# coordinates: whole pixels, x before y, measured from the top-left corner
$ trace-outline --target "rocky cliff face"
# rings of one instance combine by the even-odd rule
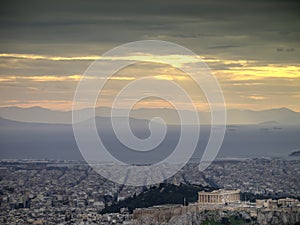
[[[238,208],[234,209],[232,208],[228,209],[224,208],[220,209],[205,209],[195,206],[186,208],[182,207],[176,208],[169,210],[157,208],[151,213],[138,216],[132,221],[131,225],[195,225],[210,224],[212,221],[215,224],[240,224],[263,225],[293,225],[300,221],[300,208],[287,208],[272,210],[261,209],[251,208]]]
[[[287,209],[280,211],[274,211],[260,210],[257,215],[257,220],[258,224],[266,225],[269,224],[295,224],[300,222],[300,211],[298,207],[298,209],[294,209],[288,208]]]

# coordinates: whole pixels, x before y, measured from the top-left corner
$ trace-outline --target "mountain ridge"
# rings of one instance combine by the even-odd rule
[[[280,108],[276,108],[263,110],[251,110],[247,109],[243,110],[239,109],[231,109],[227,110],[227,124],[239,125],[246,124],[246,125],[253,124],[263,124],[269,121],[273,121],[279,125],[300,125],[300,113],[284,107]],[[11,107],[0,107],[0,117],[5,119],[23,122],[37,123],[70,124],[72,123],[72,111],[62,111],[49,109],[36,106],[24,108],[13,106]],[[179,121],[178,112],[170,108],[140,108],[134,109],[130,112],[130,117],[136,119],[149,120],[154,117],[160,117],[165,120],[167,124],[180,124]],[[107,107],[99,107],[95,109],[95,115],[98,117],[110,117],[111,108]],[[210,124],[210,112],[204,111],[198,112],[200,124]],[[83,108],[85,109],[76,110],[74,113],[81,112],[83,116],[82,121],[89,119],[88,114],[92,108]],[[193,118],[193,112],[184,109],[187,118]],[[124,115],[126,109],[116,109],[117,113]],[[186,124],[194,124],[192,119],[189,119]]]

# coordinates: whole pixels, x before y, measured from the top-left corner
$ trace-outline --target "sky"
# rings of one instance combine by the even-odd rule
[[[135,0],[61,1],[4,1],[0,2],[0,25],[1,29],[0,42],[0,107],[13,106],[25,107],[38,106],[58,110],[71,110],[76,86],[89,65],[107,51],[122,44],[143,40],[160,40],[174,42],[191,50],[210,67],[212,73],[218,80],[223,91],[227,108],[259,110],[286,107],[300,112],[300,13],[300,3],[296,1],[276,1],[256,0],[252,1],[230,0],[196,0],[192,1],[166,0],[143,1]],[[154,80],[173,80],[188,91],[199,110],[207,110],[207,101],[189,77],[181,71],[169,65],[153,63],[138,63],[120,71],[107,83],[98,102],[98,106],[111,106],[114,96],[126,85],[132,81],[144,76],[150,76]],[[136,107],[169,107],[167,102],[155,98],[149,98],[138,103]],[[126,97],[122,107],[126,107]],[[179,95],[177,100],[180,104],[181,99]]]

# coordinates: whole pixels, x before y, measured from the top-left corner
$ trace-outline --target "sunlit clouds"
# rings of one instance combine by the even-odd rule
[[[94,1],[86,4],[75,0],[71,4],[63,1],[58,4],[49,1],[43,2],[29,1],[13,4],[4,1],[1,8],[0,91],[0,107],[9,106],[31,107],[36,106],[62,110],[71,110],[75,91],[78,83],[84,75],[88,67],[96,60],[111,62],[115,60],[136,61],[141,63],[131,65],[112,75],[99,95],[98,106],[111,106],[114,98],[123,87],[144,77],[151,78],[151,84],[168,81],[177,83],[186,90],[199,110],[209,110],[205,96],[192,79],[180,69],[202,60],[210,68],[211,72],[218,80],[223,91],[227,108],[248,109],[255,110],[286,107],[300,112],[300,59],[299,4],[295,1],[237,1],[233,0],[223,1],[184,1],[172,0],[146,2],[134,1],[130,4],[126,1],[121,1],[116,4],[112,1]],[[116,55],[109,57],[102,55],[107,51],[125,43],[149,39],[173,42],[189,49],[197,55],[180,55],[176,52],[165,52],[158,48],[159,55],[152,55],[148,52],[135,52],[131,54]],[[139,103],[137,107],[170,107],[166,102],[151,98]],[[90,80],[107,79],[96,75],[85,77]],[[181,101],[181,96],[177,96],[177,101],[183,105],[188,104]],[[126,107],[127,102],[123,101],[122,106]]]
[[[296,65],[279,65],[269,64],[271,65],[261,66],[255,66],[235,67],[231,67],[228,69],[232,75],[233,79],[242,80],[248,80],[252,78],[256,79],[260,79],[272,77],[285,78],[299,78],[300,76],[300,66]]]
[[[28,76],[14,75],[12,76],[4,76],[0,78],[0,82],[10,82],[25,81],[42,82],[61,81],[65,81],[70,80],[79,81],[81,77],[81,75],[60,76],[49,75],[33,76]]]
[[[231,108],[255,108],[257,104],[264,103],[261,108],[267,108],[268,104],[274,107],[279,107],[281,103],[277,103],[282,96],[289,97],[290,107],[295,110],[299,110],[297,102],[299,99],[298,89],[300,85],[300,69],[299,65],[279,64],[265,64],[252,60],[239,60],[225,59],[209,56],[200,57],[210,67],[212,72],[219,81],[224,92],[227,106]],[[2,106],[10,106],[14,105],[22,107],[38,106],[63,110],[70,110],[72,99],[77,84],[83,76],[84,69],[81,74],[72,74],[66,75],[67,71],[66,69],[63,74],[57,74],[47,75],[41,70],[41,74],[12,74],[14,75],[1,74],[0,79],[0,83],[2,95]],[[107,82],[105,91],[102,93],[100,105],[105,106],[110,106],[113,99],[123,87],[133,81],[143,77],[150,77],[155,80],[161,80],[174,81],[187,90],[199,110],[209,110],[205,97],[189,76],[175,67],[165,64],[152,63],[157,59],[146,55],[143,59],[147,62],[129,66],[115,74],[111,76]],[[16,67],[26,67],[26,71],[36,71],[36,66],[35,62],[39,63],[40,60],[47,61],[57,61],[57,68],[62,68],[65,63],[65,57],[55,57],[31,55],[13,54],[8,59],[23,58],[5,66],[12,70]],[[146,100],[138,106],[149,107],[169,107],[166,103],[155,100]],[[76,65],[80,60],[93,62],[91,58],[74,56],[68,58],[68,62],[73,60]],[[9,101],[9,99],[17,95],[22,95],[22,102],[15,101]],[[137,60],[137,58],[131,56],[117,58],[119,60]],[[180,62],[178,57],[171,56],[169,62]],[[193,63],[193,59],[188,57],[181,62],[189,63]],[[2,64],[7,62],[7,54],[1,54],[0,59],[5,58]],[[86,79],[106,79],[102,77],[91,76]],[[163,55],[162,58],[168,62],[167,55]],[[116,57],[108,59],[111,60],[116,60]],[[25,64],[23,60],[27,60],[29,62]],[[39,96],[35,93],[44,93]],[[99,60],[99,56],[93,56]],[[180,67],[182,64],[176,64]]]
[[[10,58],[23,59],[38,60],[42,60],[61,61],[70,61],[75,60],[73,61],[84,60],[89,60],[87,61],[95,60],[99,59],[99,56],[79,56],[71,57],[53,56],[47,56],[43,55],[27,54],[9,53],[1,53],[0,56],[2,58]]]

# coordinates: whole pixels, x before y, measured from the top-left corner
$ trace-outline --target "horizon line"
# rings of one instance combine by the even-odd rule
[[[256,110],[247,108],[243,109],[239,108],[230,108],[225,110],[227,111],[234,110],[245,111],[249,111],[258,112],[272,110],[288,110],[296,113],[300,113],[300,111],[297,111],[284,106],[281,107],[267,108],[259,110]],[[12,108],[27,109],[31,109],[36,108],[43,109],[51,111],[64,112],[71,112],[74,110],[63,110],[50,108],[44,107],[38,105],[34,105],[34,106],[25,107],[17,106],[0,106],[0,109],[7,108]],[[170,110],[176,110],[176,109],[169,107],[138,107],[131,110],[139,110],[141,109],[154,110],[160,109],[165,110],[163,109]],[[94,108],[96,109],[99,108],[103,108],[112,109],[112,107],[106,106],[98,106]],[[74,111],[82,110],[91,109],[93,108],[83,108],[77,109]],[[199,112],[205,112],[209,113],[211,111],[203,110],[196,110]],[[120,110],[124,110],[127,108],[116,108],[116,109]],[[187,109],[183,109],[185,110],[180,110],[183,111],[191,111]]]

